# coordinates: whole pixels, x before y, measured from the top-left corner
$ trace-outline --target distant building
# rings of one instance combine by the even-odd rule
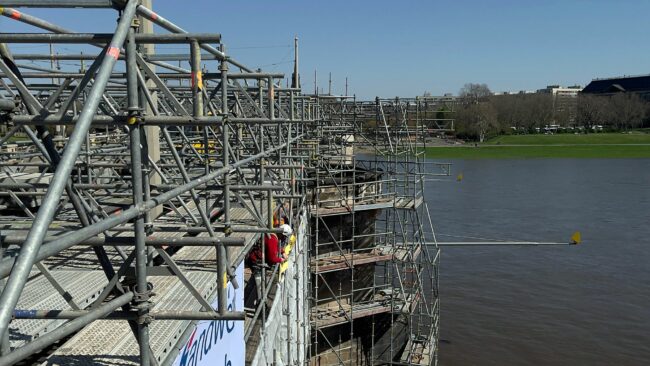
[[[578,93],[582,91],[582,86],[578,85],[563,87],[559,85],[550,85],[545,88],[537,90],[538,93],[547,93],[551,94],[555,96],[568,97],[577,97]]]
[[[517,91],[506,91],[496,92],[492,94],[497,96],[502,95],[513,95],[530,94],[534,94],[535,92],[536,91],[526,90],[521,90]]]
[[[645,100],[650,100],[650,75],[641,75],[637,76],[627,76],[611,78],[594,79],[581,91],[586,94],[611,95],[619,93],[633,93],[638,95]]]
[[[562,125],[562,124],[571,125],[575,123],[577,114],[577,98],[579,93],[583,90],[581,86],[577,85],[565,87],[558,85],[550,85],[543,89],[539,89],[537,92],[543,94],[550,94],[552,97],[554,118],[556,123]]]

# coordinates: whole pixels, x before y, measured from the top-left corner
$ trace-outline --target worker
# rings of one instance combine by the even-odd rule
[[[278,238],[280,242],[280,247],[283,248],[290,242],[293,236],[293,230],[290,225],[286,224],[282,224],[279,228],[283,230],[281,234],[279,234]]]
[[[286,201],[283,205],[278,205],[274,211],[273,216],[273,227],[277,227],[284,224],[289,224],[290,202]]]
[[[285,259],[283,255],[278,236],[274,232],[269,234],[265,234],[263,239],[265,252],[264,255],[266,264],[271,265],[284,262]],[[247,258],[247,262],[250,267],[259,266],[262,261],[262,253],[260,245],[255,245],[252,249]]]
[[[261,296],[261,267],[270,266],[277,264],[281,264],[287,261],[291,249],[285,250],[285,246],[295,242],[295,237],[292,228],[288,225],[284,224],[279,227],[283,232],[278,234],[272,233],[265,234],[263,240],[265,250],[264,255],[265,263],[262,262],[262,249],[260,243],[254,246],[246,258],[246,265],[251,268],[254,281],[254,285],[257,291],[257,299],[252,302],[256,306]]]
[[[279,263],[283,263],[286,259],[282,249],[281,243],[278,236],[274,233],[264,235],[265,255],[266,263],[270,265]]]
[[[288,201],[285,201],[281,209],[283,217],[283,224],[291,224],[289,218],[291,214],[291,208],[290,201],[286,200]]]
[[[273,213],[273,227],[277,227],[285,222],[282,221],[281,223],[281,206],[277,206]]]
[[[281,248],[278,236],[274,233],[264,234],[263,243],[265,251],[263,255],[260,243],[256,244],[251,250],[246,258],[246,265],[250,267],[254,281],[250,284],[255,286],[256,293],[257,297],[252,302],[254,307],[256,307],[262,297],[261,287],[262,275],[262,267],[272,266],[276,264],[280,264],[285,262],[287,257],[283,252]]]

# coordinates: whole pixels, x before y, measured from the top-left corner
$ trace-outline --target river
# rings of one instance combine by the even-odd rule
[[[481,241],[485,239],[547,241],[568,241],[574,230],[582,233],[583,243],[576,246],[443,248],[441,260],[441,365],[649,365],[650,358],[650,159],[533,159],[529,160],[451,160],[453,177],[445,181],[427,182],[427,198],[439,241]],[[457,181],[455,175],[463,173],[463,181]]]

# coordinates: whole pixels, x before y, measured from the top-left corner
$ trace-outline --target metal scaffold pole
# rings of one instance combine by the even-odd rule
[[[439,320],[438,277],[439,251],[425,199],[425,176],[449,174],[448,165],[425,163],[422,150],[431,131],[448,131],[454,122],[442,112],[444,101],[433,97],[362,100],[346,95],[333,94],[331,74],[326,95],[319,90],[315,71],[313,95],[302,92],[299,72],[298,37],[294,38],[294,60],[290,86],[283,87],[285,75],[249,67],[231,57],[236,47],[226,47],[220,33],[193,33],[152,10],[152,1],[76,0],[42,1],[4,1],[0,13],[30,32],[0,33],[0,120],[7,131],[0,139],[0,280],[5,280],[0,297],[0,366],[41,359],[54,366],[83,359],[94,365],[186,365],[195,361],[234,364],[436,365]],[[118,20],[114,33],[82,33],[23,12],[23,8],[59,8],[75,17],[81,9],[95,9],[92,14]],[[49,50],[43,53],[11,53],[25,43]],[[158,44],[172,44],[177,53]]]
[[[108,45],[87,100],[67,144],[68,148],[65,151],[56,169],[56,173],[40,207],[28,236],[21,248],[20,253],[7,282],[0,298],[0,302],[4,305],[0,310],[0,335],[7,332],[12,313],[27,279],[36,256],[46,234],[46,229],[52,220],[59,200],[83,142],[84,136],[90,127],[93,116],[99,104],[103,89],[106,85],[130,26],[132,20],[135,14],[136,1],[131,0],[127,3],[112,40]]]
[[[255,315],[238,302],[249,283],[247,259],[264,235],[281,233],[274,222],[276,200],[287,199],[288,222],[301,232],[299,247],[305,246],[304,195],[295,188],[301,180],[304,156],[298,148],[314,101],[305,102],[298,87],[281,88],[277,83],[284,75],[253,70],[227,56],[219,34],[190,33],[151,10],[151,1],[59,1],[45,2],[17,1],[3,3],[2,15],[52,33],[2,33],[2,60],[0,64],[0,118],[13,126],[0,141],[0,236],[4,249],[0,266],[0,276],[9,280],[2,290],[3,305],[0,315],[3,342],[0,364],[10,364],[29,357],[46,357],[56,364],[83,348],[95,351],[94,362],[114,353],[126,364],[168,364],[183,358],[203,320],[242,330],[242,337],[229,339],[241,353],[236,359],[250,363],[263,358],[263,347],[272,347],[274,332],[263,328],[271,327],[275,307],[267,308],[282,277],[288,294],[305,294],[307,281],[288,281],[300,277],[285,266],[261,271],[264,279]],[[78,33],[8,6],[59,8],[105,8],[104,12],[120,13],[115,33]],[[306,313],[297,307],[285,315],[286,342],[308,344]],[[18,54],[14,59],[8,49],[19,43],[68,44],[68,54]],[[182,54],[155,54],[154,44],[185,44],[189,52]],[[307,353],[287,344],[288,358],[304,363]],[[245,322],[247,338],[267,344],[247,353],[243,332]],[[81,69],[67,66],[55,69],[52,65],[61,61],[81,62]],[[287,256],[292,263],[304,263],[305,250]],[[49,69],[21,63],[22,59],[49,62]],[[189,61],[190,69],[169,65],[167,61]],[[66,348],[49,348],[54,341],[66,342]],[[172,33],[154,33],[153,23]],[[97,54],[88,53],[84,46],[100,47]],[[48,130],[67,131],[53,138]],[[82,334],[98,334],[94,341]],[[131,336],[136,342],[120,343]],[[124,344],[126,348],[117,352],[117,344]],[[190,78],[189,85],[177,81]]]

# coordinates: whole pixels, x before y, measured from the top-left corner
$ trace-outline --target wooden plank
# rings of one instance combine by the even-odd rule
[[[386,253],[385,250],[377,249],[366,253],[357,253],[334,256],[312,260],[310,266],[312,273],[323,273],[350,268],[353,266],[391,260],[393,257],[393,253]]]

